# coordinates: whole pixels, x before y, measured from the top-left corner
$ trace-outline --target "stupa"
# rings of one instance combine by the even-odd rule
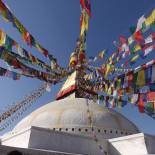
[[[106,108],[95,101],[87,98],[89,96],[96,95],[96,93],[92,91],[83,88],[79,86],[79,82],[78,78],[79,76],[77,71],[76,71],[70,75],[60,91],[57,96],[57,100],[47,104],[36,110],[22,120],[16,125],[12,131],[5,134],[1,138],[0,154],[11,155],[15,154],[24,155],[66,155],[74,155],[78,154],[83,155],[146,155],[155,153],[155,137],[147,134],[141,133],[135,125],[121,114],[111,109]]]

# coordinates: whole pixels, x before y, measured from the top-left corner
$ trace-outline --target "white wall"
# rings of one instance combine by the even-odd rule
[[[29,148],[36,148],[41,149],[58,151],[72,153],[92,155],[103,155],[99,149],[95,141],[90,137],[86,137],[82,136],[74,135],[67,133],[54,131],[40,128],[41,129],[34,127],[36,128],[32,128],[29,145]]]
[[[110,150],[110,154],[113,155],[142,155],[147,154],[146,144],[145,143],[144,134],[134,134],[136,135],[127,136],[119,138],[116,138],[109,140],[109,147],[111,148]]]
[[[9,136],[5,137],[1,139],[1,144],[3,145],[17,147],[24,148],[28,148],[29,140],[31,131],[29,129],[27,130],[26,130],[22,132],[15,134],[13,134]]]

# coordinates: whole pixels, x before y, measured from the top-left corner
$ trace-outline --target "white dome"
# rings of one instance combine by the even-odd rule
[[[121,135],[125,135],[137,133],[138,131],[137,127],[131,122],[123,116],[120,114],[110,109],[108,109],[102,106],[95,103],[91,100],[89,100],[81,98],[74,98],[68,97],[66,98],[61,100],[55,101],[43,106],[30,114],[30,115],[25,118],[20,122],[17,125],[14,129],[14,131],[19,131],[28,127],[33,126],[52,129],[62,131],[73,132],[78,131],[82,134],[85,134],[81,131],[87,131],[88,134],[90,130],[92,131],[96,130],[100,132],[101,134],[101,131],[114,133],[120,133]],[[89,102],[89,108],[93,122],[93,129],[90,125],[90,122],[88,118],[88,109],[87,102]],[[112,137],[116,137],[116,135],[114,136],[110,136]]]

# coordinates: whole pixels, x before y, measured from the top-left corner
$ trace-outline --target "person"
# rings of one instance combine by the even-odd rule
[[[24,155],[20,152],[15,150],[16,151],[12,151],[6,155]]]

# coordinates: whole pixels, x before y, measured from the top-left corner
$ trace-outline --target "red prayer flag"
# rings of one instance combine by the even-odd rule
[[[132,85],[134,78],[133,72],[129,72],[127,76],[128,78],[128,85]]]
[[[127,59],[124,64],[124,66],[128,66],[129,63]]]
[[[150,101],[155,101],[155,92],[148,92],[147,95],[147,100]]]
[[[121,35],[119,38],[121,44],[126,44],[127,43],[127,39],[123,36]]]
[[[91,7],[90,0],[80,0],[81,7],[86,10],[87,14],[91,17]]]
[[[143,94],[140,94],[139,98],[138,105],[139,112],[144,113],[144,107]]]
[[[42,51],[45,57],[49,56],[48,55],[48,50],[44,49],[46,48],[41,48]]]
[[[155,39],[155,33],[154,31],[151,35],[153,40]]]
[[[141,42],[145,39],[143,37],[141,31],[138,31],[134,33],[134,37],[136,41]]]

